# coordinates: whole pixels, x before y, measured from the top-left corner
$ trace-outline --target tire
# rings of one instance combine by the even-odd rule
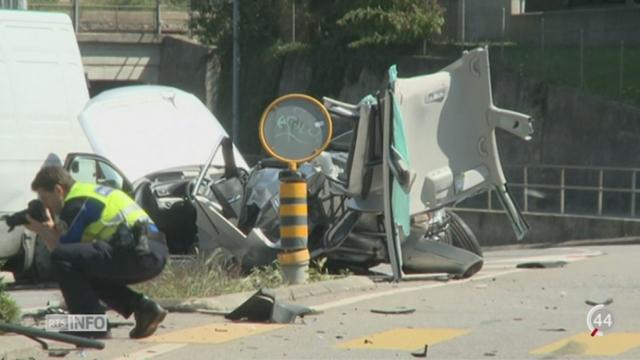
[[[447,211],[447,215],[449,216],[449,230],[451,237],[451,243],[452,245],[469,251],[481,257],[483,256],[482,250],[476,236],[465,222],[458,215],[451,211]]]

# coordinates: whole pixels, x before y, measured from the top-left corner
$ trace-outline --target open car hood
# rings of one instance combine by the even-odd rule
[[[216,118],[195,96],[172,87],[140,85],[124,87],[106,91],[89,101],[79,117],[83,129],[95,153],[108,159],[121,169],[129,180],[134,181],[150,173],[178,167],[204,164],[217,142],[226,132]],[[247,164],[235,147],[234,152],[237,166],[247,169]],[[225,165],[221,154],[213,161],[213,165]]]

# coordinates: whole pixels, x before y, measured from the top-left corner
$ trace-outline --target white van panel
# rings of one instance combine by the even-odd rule
[[[22,11],[0,11],[0,178],[2,182],[0,189],[0,213],[12,212],[25,208],[27,203],[34,195],[30,188],[30,183],[38,169],[45,164],[61,164],[68,152],[91,152],[90,147],[78,122],[78,115],[89,98],[80,54],[69,16],[63,14]]]

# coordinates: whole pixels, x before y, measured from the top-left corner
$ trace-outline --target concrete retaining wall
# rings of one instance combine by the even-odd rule
[[[601,218],[581,216],[568,216],[528,213],[523,215],[532,228],[522,243],[556,243],[574,240],[617,238],[640,235],[640,221],[612,218]],[[518,243],[513,232],[506,214],[500,211],[487,211],[454,209],[467,223],[476,235],[482,246],[508,245]]]
[[[544,30],[545,36],[544,41],[546,45],[578,45],[580,41],[580,29],[584,30],[584,36],[585,46],[596,45],[619,45],[621,40],[627,44],[640,44],[640,39],[637,35],[637,26],[640,22],[640,7],[622,7],[618,8],[591,10],[572,10],[537,13],[530,13],[511,16],[508,31],[508,39],[520,43],[541,44],[541,31]]]
[[[511,73],[495,73],[493,77],[494,100],[497,106],[530,114],[535,119],[533,140],[527,143],[501,131],[497,132],[499,149],[504,162],[508,164],[514,163],[605,166],[640,167],[640,120],[640,109],[580,92],[573,88],[550,86],[532,79],[526,79]]]
[[[216,103],[218,78],[220,71],[220,65],[219,60],[215,53],[215,48],[208,47],[183,37],[175,36],[165,36],[162,41],[161,56],[161,61],[159,69],[159,84],[164,85],[173,86],[193,94],[199,98],[210,110],[214,111],[214,104]]]
[[[522,0],[439,0],[439,4],[446,9],[442,37],[447,40],[461,41],[464,20],[465,42],[494,42],[503,40],[502,27],[502,9],[505,9],[506,39],[516,42],[540,45],[542,30],[545,34],[544,40],[545,46],[562,45],[578,45],[580,41],[580,29],[584,30],[584,45],[618,45],[624,40],[626,44],[640,44],[640,39],[637,35],[637,25],[640,21],[640,6],[636,5],[597,8],[593,9],[566,9],[565,1],[549,0],[537,7],[533,4],[526,3],[526,14],[521,11]],[[532,12],[537,9],[549,9],[554,11]]]

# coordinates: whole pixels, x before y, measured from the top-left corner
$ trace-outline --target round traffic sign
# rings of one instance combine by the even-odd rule
[[[282,161],[292,163],[298,163],[310,160],[320,154],[329,144],[332,134],[332,120],[327,110],[320,102],[313,98],[302,94],[290,94],[281,97],[272,102],[262,115],[259,132],[260,140],[266,151],[272,156]]]

